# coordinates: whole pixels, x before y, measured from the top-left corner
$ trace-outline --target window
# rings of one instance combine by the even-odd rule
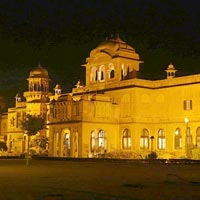
[[[91,69],[90,80],[92,82],[98,81],[97,80],[97,69],[98,68],[94,67]]]
[[[114,70],[111,70],[110,73],[110,78],[114,78]]]
[[[177,128],[175,131],[175,149],[179,149],[182,148],[182,139],[180,129],[181,128]]]
[[[124,129],[122,139],[122,148],[125,149],[130,149],[131,147],[131,137],[129,129]]]
[[[149,133],[147,129],[143,129],[142,132],[140,139],[140,148],[143,149],[148,149],[149,147]]]
[[[164,131],[165,130],[161,129],[158,131],[158,149],[165,149],[166,147],[166,143]]]
[[[102,81],[106,78],[104,76],[105,72],[105,68],[102,64],[102,66],[100,66],[99,71],[99,80]]]
[[[64,134],[63,149],[63,156],[70,156],[70,133],[65,133],[67,134]]]
[[[121,80],[124,80],[124,65],[122,63],[121,70]]]
[[[184,100],[184,110],[192,110],[192,100]]]
[[[198,127],[196,133],[196,144],[197,148],[200,148],[200,127]]]
[[[90,145],[91,152],[95,152],[95,150],[98,154],[98,152],[100,153],[104,153],[107,149],[107,140],[106,133],[105,131],[101,129],[102,130],[97,131],[99,130],[94,130],[91,132]]]
[[[91,152],[94,152],[95,150],[95,142],[96,144],[95,135],[95,131],[92,131],[91,134],[91,138],[90,145],[91,143],[90,149],[91,147]]]
[[[186,145],[188,146],[192,145],[192,136],[190,127],[187,127],[186,132]]]
[[[98,147],[101,148],[107,149],[107,142],[106,135],[105,131],[101,130],[100,130],[98,134]]]

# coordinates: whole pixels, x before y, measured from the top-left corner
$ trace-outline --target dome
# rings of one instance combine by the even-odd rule
[[[112,58],[117,57],[122,57],[131,58],[137,60],[139,60],[139,55],[138,55],[133,47],[129,45],[125,42],[118,36],[119,37],[113,38],[107,39],[107,40],[101,43],[95,48],[90,52],[90,57],[85,61],[89,62],[91,58],[95,57],[97,54],[101,53],[108,54],[106,55]]]
[[[54,89],[59,89],[57,90],[61,89],[61,86],[58,84],[57,83]]]
[[[169,64],[167,69],[171,69],[174,70],[175,69],[173,64],[171,63]]]
[[[39,64],[37,67],[30,72],[29,78],[49,78],[48,73],[48,71]]]

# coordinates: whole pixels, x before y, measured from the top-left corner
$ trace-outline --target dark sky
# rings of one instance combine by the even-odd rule
[[[56,83],[60,83],[64,92],[70,91],[70,89],[79,79],[83,79],[84,72],[81,66],[89,55],[90,50],[94,48],[108,36],[114,33],[119,33],[121,38],[134,47],[144,62],[141,66],[140,77],[151,79],[159,79],[164,77],[164,70],[171,61],[178,70],[178,75],[183,75],[200,73],[200,9],[196,2],[192,0],[131,0],[23,0],[17,1],[5,0],[0,0],[0,95],[3,95],[12,102],[14,102],[13,98],[17,92],[27,90],[27,78],[31,69],[37,66],[39,62],[47,69],[52,80],[51,87],[53,88]]]

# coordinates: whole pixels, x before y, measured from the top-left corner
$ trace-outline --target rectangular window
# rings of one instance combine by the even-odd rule
[[[140,140],[140,148],[143,149],[148,149],[149,148],[149,144],[148,137],[141,137]]]
[[[192,110],[192,100],[184,100],[184,110]]]
[[[165,138],[158,138],[158,149],[165,149],[166,147],[166,143]]]

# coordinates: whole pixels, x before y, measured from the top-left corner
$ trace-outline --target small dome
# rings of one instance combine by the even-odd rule
[[[167,69],[175,69],[173,64],[171,63],[169,64]]]
[[[61,86],[58,84],[57,83],[54,89],[61,89]]]
[[[29,78],[49,78],[48,73],[48,71],[39,64],[37,67],[30,72]]]

